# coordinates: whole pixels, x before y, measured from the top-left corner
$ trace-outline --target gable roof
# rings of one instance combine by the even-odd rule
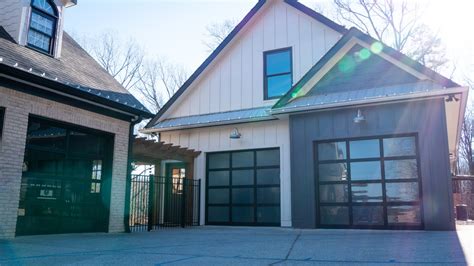
[[[189,78],[178,90],[165,104],[158,112],[154,118],[144,127],[146,128],[151,128],[157,121],[173,104],[187,89],[204,71],[238,34],[264,5],[268,0],[259,0],[257,3],[246,15],[220,44],[205,60]],[[315,11],[298,2],[298,0],[284,0],[284,2],[306,14],[330,28],[342,34],[346,33],[347,29]]]
[[[24,77],[28,77],[27,81],[38,80],[42,79],[56,85],[63,87],[66,93],[70,93],[96,101],[112,107],[146,117],[150,117],[153,115],[147,109],[105,70],[69,35],[63,31],[63,40],[61,54],[61,58],[57,59],[24,46],[17,44],[1,25],[0,27],[0,65],[2,69],[1,73],[8,73]]]
[[[283,96],[275,104],[272,109],[284,108],[291,100],[298,96],[298,94],[303,86],[307,84],[309,80],[325,66],[348,42],[354,38],[358,39],[369,44],[375,43],[379,41],[364,33],[353,26],[317,63]],[[433,80],[433,82],[444,87],[458,87],[461,86],[449,79],[441,75],[427,67],[412,59],[400,52],[388,46],[383,45],[383,52],[392,58],[396,60]],[[307,97],[303,95],[302,97]]]

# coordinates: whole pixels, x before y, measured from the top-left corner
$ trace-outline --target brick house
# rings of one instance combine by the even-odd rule
[[[62,29],[66,8],[77,4],[72,0],[5,0],[0,3],[0,238],[11,238],[17,235],[75,232],[123,232],[126,178],[133,126],[144,118],[152,116],[149,111],[117,82]]]

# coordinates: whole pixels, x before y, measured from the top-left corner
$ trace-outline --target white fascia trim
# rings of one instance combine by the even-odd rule
[[[403,95],[397,96],[390,96],[372,99],[366,99],[354,101],[342,102],[310,106],[305,106],[290,108],[286,108],[284,107],[270,110],[270,114],[274,115],[308,111],[312,111],[324,109],[329,109],[343,107],[349,107],[363,105],[381,104],[381,103],[398,101],[411,100],[416,100],[420,98],[428,98],[444,96],[454,94],[462,94],[467,93],[468,87],[455,87],[457,88],[444,89],[428,92],[423,92]]]
[[[147,128],[149,129],[144,128],[139,130],[140,133],[147,134],[155,133],[160,132],[180,130],[209,127],[218,126],[230,125],[246,123],[257,122],[276,120],[279,118],[273,117],[252,118],[235,120],[227,121],[229,120],[208,123],[192,124],[178,126],[174,127],[158,128]]]
[[[457,130],[455,146],[455,151],[458,151],[459,143],[461,135],[463,122],[464,122],[464,117],[468,99],[469,89],[468,87],[459,87],[464,89],[465,90],[461,92],[461,103],[459,107],[460,108],[459,113]],[[458,154],[455,152],[453,152],[454,159],[458,157]]]

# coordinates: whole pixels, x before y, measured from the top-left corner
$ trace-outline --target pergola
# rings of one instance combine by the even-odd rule
[[[148,165],[153,165],[158,166],[164,160],[175,160],[185,162],[187,166],[187,172],[192,173],[194,163],[194,159],[202,152],[162,142],[158,142],[144,138],[135,138],[132,149],[132,161],[137,164]],[[187,176],[187,178],[192,178],[192,174]],[[157,166],[156,169],[160,169]]]

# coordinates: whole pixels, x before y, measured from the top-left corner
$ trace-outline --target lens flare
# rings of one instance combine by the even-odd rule
[[[341,72],[345,73],[352,72],[354,69],[356,65],[356,63],[354,59],[350,56],[344,56],[344,58],[340,60],[338,64],[338,68]]]
[[[374,42],[371,46],[370,49],[372,53],[377,54],[381,53],[383,49],[384,48],[382,43],[378,42]]]
[[[358,52],[360,53],[358,54],[360,59],[362,60],[366,60],[366,59],[370,58],[371,54],[372,54],[370,50],[366,48],[364,48]]]

